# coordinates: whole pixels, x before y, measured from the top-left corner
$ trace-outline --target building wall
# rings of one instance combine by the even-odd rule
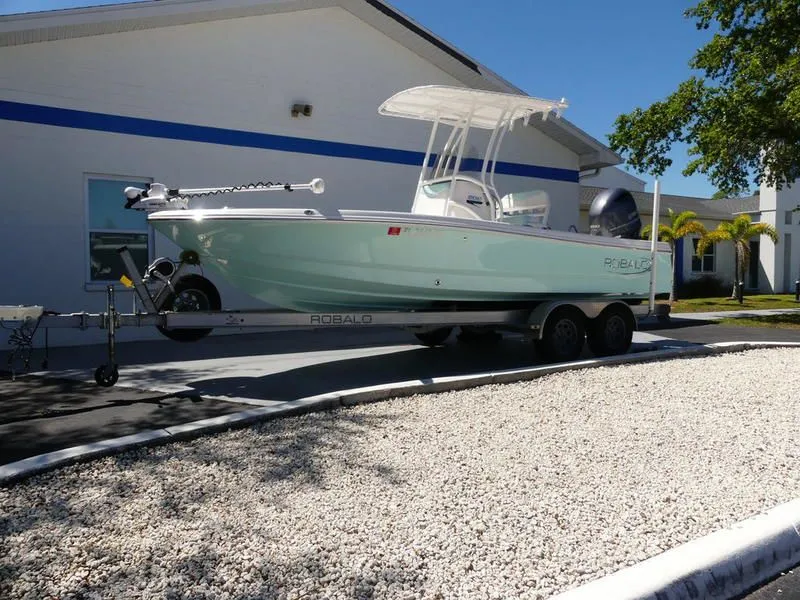
[[[0,107],[0,134],[7,149],[0,167],[5,196],[5,217],[0,227],[0,252],[15,259],[0,263],[1,304],[42,304],[63,312],[104,309],[103,285],[87,284],[87,213],[85,185],[86,173],[156,180],[174,187],[197,187],[246,183],[260,180],[307,181],[313,177],[325,178],[327,191],[322,197],[304,193],[243,195],[235,197],[236,206],[297,206],[407,210],[410,206],[419,168],[397,149],[423,153],[428,128],[423,123],[377,116],[378,105],[392,94],[410,86],[435,83],[459,85],[458,81],[343,10],[331,8],[0,48],[0,101],[19,103]],[[578,157],[537,130],[517,128],[507,139],[501,160],[578,172]],[[578,220],[578,183],[534,177],[497,176],[498,187],[502,192],[544,188],[552,198],[551,224],[564,230]],[[225,308],[256,307],[256,302],[217,280]],[[52,332],[51,343],[85,343],[102,339],[99,332]],[[314,105],[311,118],[291,118],[289,109],[295,102]],[[176,254],[164,239],[155,238],[153,257]],[[262,135],[255,147],[246,147],[249,133],[284,136],[265,143]],[[120,339],[151,337],[151,330],[122,330]],[[17,118],[62,123],[67,127],[9,120],[11,113]],[[129,291],[117,303],[123,309],[133,304]],[[472,137],[469,145],[476,151],[482,148],[480,137]],[[149,121],[118,121],[115,116],[139,118]],[[119,133],[130,125],[137,134]],[[84,113],[50,111],[52,107]],[[210,199],[197,205],[220,205]]]
[[[800,278],[800,213],[792,211],[800,205],[800,188],[797,184],[777,190],[762,183],[759,199],[759,207],[761,211],[761,221],[773,225],[777,230],[779,237],[778,244],[773,243],[767,236],[761,236],[760,261],[765,277],[760,280],[762,291],[774,293],[794,293],[796,280]]]
[[[732,244],[728,243],[716,244],[714,250],[714,270],[710,272],[696,272],[692,270],[693,246],[693,240],[701,237],[692,235],[682,239],[683,251],[678,254],[682,257],[681,261],[682,277],[684,283],[707,275],[715,277],[727,285],[732,286],[735,268],[735,256]],[[709,231],[717,228],[720,220],[698,219]]]
[[[634,176],[629,174],[617,167],[608,167],[599,170],[597,174],[593,173],[585,174],[581,177],[581,184],[589,186],[609,188],[623,188],[632,191],[645,192],[646,182]]]

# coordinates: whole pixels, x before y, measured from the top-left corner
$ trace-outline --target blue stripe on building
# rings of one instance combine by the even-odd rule
[[[0,119],[29,123],[164,139],[196,142],[342,158],[346,158],[404,165],[421,165],[425,153],[397,149],[278,135],[124,116],[0,100]],[[497,162],[496,174],[502,174],[578,183],[578,171],[573,170],[517,163]],[[478,159],[464,159],[462,171],[480,171],[482,162]]]

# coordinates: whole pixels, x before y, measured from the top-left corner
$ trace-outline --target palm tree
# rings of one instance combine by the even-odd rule
[[[705,226],[696,220],[697,214],[692,211],[685,211],[676,214],[673,209],[667,208],[670,221],[670,225],[659,224],[659,229],[658,240],[666,242],[670,245],[672,270],[673,277],[669,300],[671,304],[677,298],[677,278],[675,275],[675,248],[677,240],[691,234],[705,235],[707,232]],[[651,235],[652,225],[647,225],[642,229],[641,236],[644,239],[649,239]]]
[[[716,230],[709,232],[698,241],[696,253],[701,257],[710,244],[725,241],[733,242],[735,253],[735,269],[732,293],[732,298],[737,298],[739,303],[743,303],[743,283],[745,267],[750,257],[749,239],[762,235],[767,235],[774,243],[778,243],[778,234],[776,228],[766,223],[752,223],[750,215],[739,215],[732,221],[721,222]]]

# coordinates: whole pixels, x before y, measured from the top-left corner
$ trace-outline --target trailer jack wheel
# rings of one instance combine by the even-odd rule
[[[117,365],[107,365],[103,364],[97,368],[94,373],[94,377],[97,384],[103,387],[111,387],[115,385],[119,378],[119,373]]]

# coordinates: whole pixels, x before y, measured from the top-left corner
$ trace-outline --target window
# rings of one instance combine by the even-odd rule
[[[787,225],[791,225],[792,221],[793,211],[789,210],[790,211],[785,211],[785,224]]]
[[[141,274],[150,262],[150,237],[146,217],[147,213],[125,209],[124,189],[129,186],[142,187],[151,180],[102,176],[86,176],[86,183],[88,238],[88,282],[104,282],[117,281],[125,272],[124,266],[117,252],[118,247],[127,246]]]
[[[701,257],[697,255],[697,249],[698,239],[692,239],[693,246],[692,265],[692,272],[699,272],[706,273],[715,271],[715,245],[711,244],[706,248],[703,256]]]

